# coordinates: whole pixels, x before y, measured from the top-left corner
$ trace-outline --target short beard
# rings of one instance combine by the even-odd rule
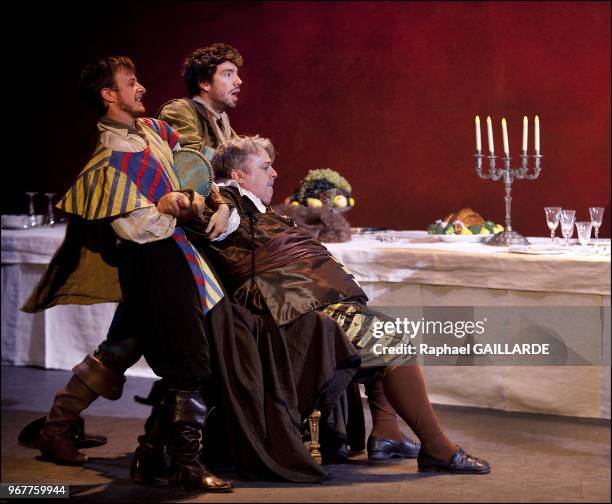
[[[234,103],[229,99],[228,98],[226,102],[224,96],[220,98],[222,99],[218,99],[215,97],[210,97],[212,98],[212,102],[213,108],[216,112],[220,110],[219,114],[220,113],[226,112],[227,108],[233,108],[237,105]]]
[[[118,100],[117,104],[120,110],[129,114],[130,114],[131,117],[135,119],[144,115],[145,112],[144,105],[142,110],[136,110],[130,106],[127,106],[122,100]]]

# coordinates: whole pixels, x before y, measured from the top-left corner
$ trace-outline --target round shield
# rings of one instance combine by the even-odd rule
[[[199,152],[193,149],[184,148],[174,152],[174,164],[180,180],[181,189],[193,189],[204,197],[207,197],[210,193],[213,180],[213,172],[211,163]]]

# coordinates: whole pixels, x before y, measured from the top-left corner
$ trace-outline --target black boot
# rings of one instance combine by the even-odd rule
[[[232,492],[232,484],[213,475],[201,462],[201,456],[202,448],[201,444],[202,436],[208,412],[207,408],[199,391],[182,391],[173,389],[168,391],[168,400],[166,406],[172,414],[167,445],[168,452],[171,457],[170,472],[170,485],[187,490],[202,492]]]
[[[80,413],[101,395],[110,399],[116,399],[120,396],[125,378],[107,368],[96,358],[88,355],[83,362],[73,368],[74,374],[65,386],[56,395],[50,411],[39,434],[38,443],[43,459],[62,465],[83,465],[87,460],[87,456],[76,450],[71,432],[71,424],[78,421]]]
[[[165,440],[168,433],[169,419],[164,417],[165,407],[165,401],[162,396],[159,401],[153,405],[152,413],[145,422],[145,434],[138,437],[139,445],[136,450],[130,466],[130,476],[132,480],[141,483],[158,483],[162,480],[168,478],[168,470],[165,459]]]

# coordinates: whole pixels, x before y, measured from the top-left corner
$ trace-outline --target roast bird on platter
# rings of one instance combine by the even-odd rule
[[[432,235],[438,235],[442,241],[453,242],[471,242],[482,241],[504,231],[504,227],[490,220],[486,220],[477,212],[470,208],[462,208],[461,210],[447,215],[444,219],[440,219],[428,226],[427,232]]]

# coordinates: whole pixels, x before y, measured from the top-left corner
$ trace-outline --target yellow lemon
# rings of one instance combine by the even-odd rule
[[[323,206],[323,204],[320,199],[314,198],[307,198],[306,201],[307,206],[313,208],[318,208]]]
[[[484,235],[488,235],[490,234],[489,230],[485,227],[483,226],[480,231],[479,234]]]
[[[332,203],[334,207],[342,208],[346,207],[348,203],[347,198],[343,195],[337,195],[333,198]]]
[[[461,229],[460,235],[471,235],[473,234],[471,230],[469,228],[465,228],[465,227]]]
[[[297,201],[291,201],[290,205],[293,206],[298,206],[301,204]]]
[[[349,197],[349,202],[351,207],[355,205],[355,199],[351,197],[350,199]]]

